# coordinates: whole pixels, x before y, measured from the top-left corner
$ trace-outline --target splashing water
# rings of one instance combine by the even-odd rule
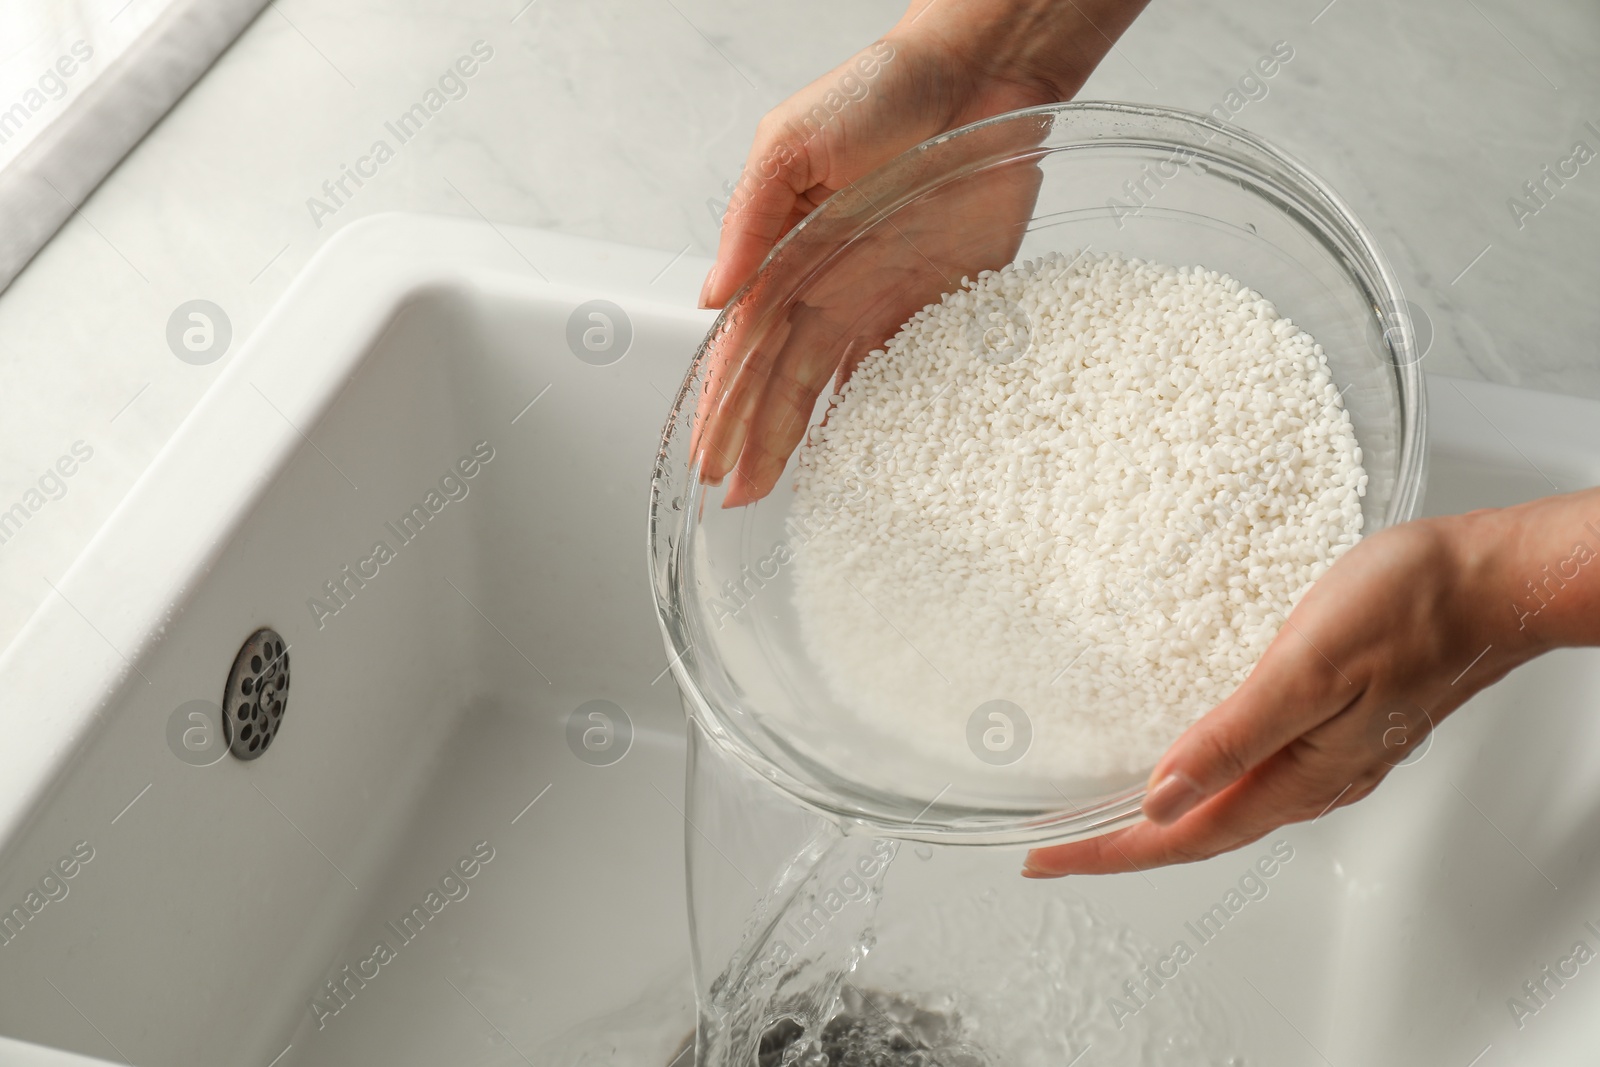
[[[876,924],[877,952],[858,977],[863,984],[891,990],[925,1008],[960,1020],[962,1039],[996,1067],[1059,1067],[1071,1063],[1149,1067],[1242,1067],[1243,1061],[1231,1051],[1237,1026],[1230,1010],[1207,983],[1187,973],[1165,983],[1131,1018],[1120,1018],[1108,1008],[1123,979],[1140,974],[1159,954],[1148,940],[1104,908],[1065,887],[996,879],[993,865],[940,855],[934,864],[943,867],[918,886],[893,885]]]
[[[999,876],[989,850],[916,848],[895,862],[901,846],[803,812],[776,790],[715,750],[694,728],[685,825],[697,1025],[685,1038],[681,986],[659,989],[635,1011],[585,1026],[583,1041],[568,1041],[547,1062],[572,1067],[928,1067],[1244,1067],[1245,1061],[1231,1052],[1240,1024],[1195,966],[1168,981],[1128,1019],[1107,1010],[1123,979],[1137,975],[1159,955],[1152,943],[1108,910],[1063,885]]]
[[[699,1011],[695,1067],[1063,1067],[1093,1048],[1093,1063],[1149,1067],[1242,1067],[1229,1050],[1235,1028],[1223,1001],[1191,971],[1166,983],[1128,1020],[1107,1008],[1122,979],[1138,974],[1159,955],[1152,944],[1116,916],[1065,886],[997,876],[992,852],[914,847],[919,863],[895,862],[899,845],[802,812],[775,790],[714,749],[697,731],[691,757],[688,817],[691,914]]]
[[[818,833],[788,864],[756,910],[749,934],[726,965],[700,992],[700,1016],[696,1062],[699,1067],[744,1067],[757,1062],[809,1067],[830,1062],[823,1051],[823,1031],[838,1011],[851,975],[873,948],[873,922],[884,879],[897,847],[891,842]]]

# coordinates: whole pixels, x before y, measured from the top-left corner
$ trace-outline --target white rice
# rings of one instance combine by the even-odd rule
[[[827,516],[794,564],[795,599],[804,642],[837,702],[933,758],[968,762],[967,718],[983,703],[1002,698],[1023,708],[1033,728],[1029,765],[1060,775],[1128,774],[1147,770],[1173,738],[1243,681],[1303,592],[1360,536],[1366,476],[1350,422],[1320,346],[1262,297],[1226,275],[1196,267],[1178,269],[1113,255],[1052,256],[985,273],[915,314],[892,340],[861,363],[800,455],[794,512]]]

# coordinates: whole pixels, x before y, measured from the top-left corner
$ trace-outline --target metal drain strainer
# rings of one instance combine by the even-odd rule
[[[231,670],[223,702],[224,734],[232,754],[242,760],[252,760],[264,753],[278,732],[286,706],[290,677],[290,666],[286,643],[274,629],[264,627],[251,635],[243,645]]]
[[[767,1028],[760,1040],[755,1067],[979,1067],[992,1062],[963,1041],[960,1017],[951,1013],[924,1009],[910,998],[877,990],[860,991],[847,986],[841,994],[840,1012],[824,1026],[819,1042],[806,1049],[798,1046],[805,1033],[798,1023],[784,1018]],[[692,1067],[694,1059],[694,1034],[689,1034],[667,1067]]]

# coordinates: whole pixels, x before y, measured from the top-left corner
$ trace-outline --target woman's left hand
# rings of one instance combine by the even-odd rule
[[[1565,592],[1562,615],[1539,620],[1546,625],[1521,627],[1512,606],[1541,565],[1567,557],[1584,534],[1585,510],[1600,518],[1600,496],[1592,491],[1511,508],[1407,523],[1379,532],[1351,549],[1305,594],[1244,684],[1178,738],[1153,770],[1143,808],[1147,821],[1094,838],[1031,851],[1023,873],[1030,877],[1116,873],[1202,860],[1247,844],[1286,824],[1307,820],[1366,797],[1444,716],[1518,665],[1557,645],[1588,642],[1561,619],[1593,611],[1597,597],[1591,590]]]

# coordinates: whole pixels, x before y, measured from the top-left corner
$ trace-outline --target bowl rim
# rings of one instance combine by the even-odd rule
[[[1004,112],[936,135],[904,151],[827,198],[777,241],[745,284],[728,299],[692,360],[666,420],[652,485],[646,547],[652,593],[673,676],[691,722],[721,754],[734,759],[813,812],[848,829],[915,842],[1007,846],[1054,843],[1096,836],[1141,819],[1146,787],[1138,786],[1083,810],[1064,797],[1067,808],[1047,812],[958,809],[962,817],[946,821],[923,821],[941,798],[937,797],[914,818],[882,810],[866,811],[793,774],[727,725],[684,665],[690,650],[674,622],[672,573],[662,574],[656,549],[664,520],[680,515],[673,556],[682,556],[695,538],[685,534],[704,501],[704,487],[693,472],[664,469],[672,439],[679,430],[685,404],[697,396],[696,386],[710,341],[718,335],[772,263],[859,183],[884,174],[941,144],[996,126],[1075,115],[1126,120],[1154,120],[1207,131],[1202,149],[1222,135],[1271,162],[1300,185],[1296,198],[1320,201],[1318,228],[1349,240],[1382,296],[1383,306],[1372,308],[1381,321],[1407,305],[1398,279],[1374,237],[1345,199],[1300,159],[1258,135],[1204,113],[1158,105],[1106,100],[1073,100]],[[1384,517],[1383,528],[1412,519],[1419,508],[1426,479],[1426,397],[1410,318],[1400,314],[1383,331],[1385,342],[1404,357],[1388,363],[1395,382],[1399,424],[1395,486]],[[1037,150],[1040,157],[1076,147],[1159,140],[1159,136],[1130,131],[1127,137],[1094,136]],[[663,511],[665,482],[680,477],[688,480],[681,511]],[[916,197],[963,176],[971,167],[944,172]],[[882,210],[865,227],[875,226],[890,211]],[[1277,175],[1264,175],[1275,185],[1284,185]]]

